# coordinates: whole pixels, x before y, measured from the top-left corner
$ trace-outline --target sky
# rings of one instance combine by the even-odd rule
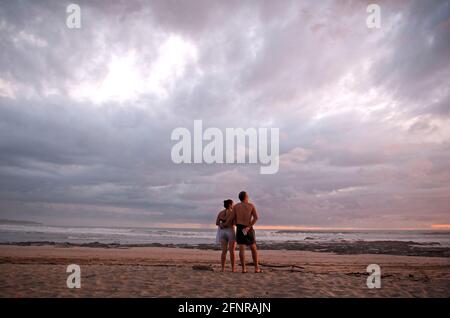
[[[81,11],[81,29],[71,29],[66,26],[68,1],[9,1],[0,3],[0,218],[35,221],[54,225],[131,226],[211,226],[227,197],[237,201],[238,192],[245,189],[260,213],[260,226],[293,226],[319,228],[441,228],[450,223],[450,1],[376,1],[381,9],[381,28],[368,28],[366,7],[374,1],[306,1],[232,0],[78,1]],[[261,175],[257,164],[175,164],[171,159],[171,133],[177,126],[192,129],[194,120],[202,120],[205,127],[266,127],[279,129],[280,165],[277,174]]]

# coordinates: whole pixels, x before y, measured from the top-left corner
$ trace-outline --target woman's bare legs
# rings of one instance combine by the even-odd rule
[[[236,241],[230,241],[229,244],[230,262],[231,261],[232,272],[236,272],[235,259],[235,253]]]
[[[227,241],[223,240],[221,240],[222,253],[221,256],[221,262],[222,272],[226,271],[225,270],[225,267],[227,251]]]

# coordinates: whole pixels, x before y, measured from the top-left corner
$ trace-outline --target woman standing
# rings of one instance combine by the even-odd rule
[[[227,249],[230,253],[230,257],[232,272],[236,272],[235,263],[235,254],[236,238],[235,231],[234,227],[235,225],[233,220],[228,220],[228,218],[232,216],[233,201],[230,199],[224,201],[224,205],[225,209],[219,212],[216,221],[216,225],[218,226],[217,239],[218,243],[220,242],[222,250],[221,259],[222,272],[225,272],[225,268]]]

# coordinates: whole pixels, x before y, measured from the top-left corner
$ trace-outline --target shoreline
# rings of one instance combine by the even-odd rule
[[[263,242],[257,244],[259,250],[270,250],[303,251],[325,253],[334,253],[338,255],[349,255],[372,254],[407,256],[440,257],[450,258],[450,247],[445,247],[436,242],[428,243],[422,243],[410,241],[343,241],[325,242],[305,242],[301,241],[273,243]],[[93,242],[85,243],[60,242],[46,241],[27,241],[25,242],[1,242],[0,246],[52,246],[62,248],[84,247],[89,248],[118,249],[126,249],[138,247],[182,248],[185,249],[210,250],[220,250],[219,246],[215,244],[185,244],[157,243],[129,244]]]

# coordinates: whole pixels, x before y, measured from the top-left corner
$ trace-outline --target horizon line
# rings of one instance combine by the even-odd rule
[[[339,227],[292,225],[256,225],[256,229],[269,230],[287,230],[326,231],[363,231],[376,230],[380,231],[385,230],[401,230],[405,231],[410,230],[412,231],[417,230],[450,230],[450,223],[434,223],[426,226],[418,227],[393,227],[389,228],[377,227]],[[5,219],[1,219],[1,221],[7,222],[22,222],[26,223],[30,222],[48,226],[77,227],[108,227],[116,228],[121,227],[144,228],[161,228],[165,229],[169,228],[176,229],[213,229],[217,226],[212,224],[192,223],[149,223],[144,225],[142,224],[137,225],[135,224],[110,225],[104,224],[84,225],[80,224],[54,223],[48,223],[40,221]]]
[[[283,230],[302,231],[300,230],[309,231],[384,231],[403,231],[426,230],[450,230],[450,224],[431,224],[427,227],[394,227],[388,228],[376,227],[337,227],[315,226],[309,226],[277,225],[255,225],[255,229],[268,230]],[[144,228],[180,229],[215,229],[217,225],[194,223],[154,223],[156,224],[140,225],[90,225],[87,227],[110,227],[117,228],[121,227]],[[81,227],[87,225],[83,225],[53,224],[55,225],[48,224],[44,225],[57,226],[72,226]]]

